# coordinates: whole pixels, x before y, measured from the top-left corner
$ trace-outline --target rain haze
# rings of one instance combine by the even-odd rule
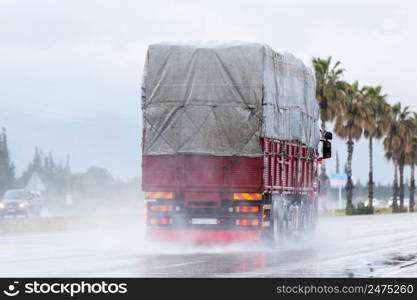
[[[239,40],[266,43],[278,51],[289,51],[310,65],[311,58],[333,56],[346,70],[346,80],[357,80],[364,85],[382,85],[390,103],[399,101],[416,109],[417,85],[413,84],[417,61],[413,59],[417,49],[417,21],[413,13],[417,7],[413,1],[268,1],[74,1],[66,2],[46,1],[3,0],[0,12],[0,97],[1,125],[7,128],[12,156],[18,174],[23,171],[37,146],[63,160],[69,152],[73,170],[82,171],[92,165],[104,167],[117,177],[125,179],[140,175],[140,137],[141,133],[140,88],[144,60],[148,44],[163,41],[225,40]],[[354,176],[365,183],[367,179],[367,154],[366,141],[362,139],[354,150]],[[376,146],[375,161],[376,180],[386,184],[392,181],[391,167],[386,160],[381,146]],[[342,166],[346,159],[346,144],[336,140],[334,147],[340,154]],[[334,160],[328,166],[333,172]]]

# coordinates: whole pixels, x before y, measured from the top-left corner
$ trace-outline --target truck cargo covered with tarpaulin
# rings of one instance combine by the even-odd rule
[[[148,51],[144,71],[142,90],[142,104],[145,136],[143,154],[150,155],[199,154],[217,156],[259,157],[263,155],[259,138],[269,138],[283,140],[297,140],[312,148],[317,148],[320,139],[319,120],[319,110],[315,95],[315,80],[313,72],[292,55],[287,53],[281,54],[264,44],[238,42],[208,43],[176,44],[164,43],[151,45]]]

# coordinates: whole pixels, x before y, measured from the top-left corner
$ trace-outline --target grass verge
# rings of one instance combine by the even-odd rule
[[[106,216],[82,217],[78,216],[52,217],[26,218],[15,218],[11,219],[7,218],[0,219],[0,234],[28,233],[35,232],[46,232],[91,229],[115,229],[127,226],[136,226],[140,224],[140,216]]]

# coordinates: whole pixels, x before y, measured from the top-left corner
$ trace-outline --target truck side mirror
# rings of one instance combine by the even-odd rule
[[[328,132],[330,131],[326,132],[324,137],[326,141],[332,140],[333,138],[332,132]]]
[[[330,140],[332,140],[333,137],[332,132],[326,132],[324,135],[324,139],[320,140],[323,144],[322,151],[322,155],[321,159],[328,159],[332,157],[332,146]]]
[[[325,140],[321,142],[323,142],[323,159],[328,159],[332,157],[332,146],[330,141],[326,140]]]

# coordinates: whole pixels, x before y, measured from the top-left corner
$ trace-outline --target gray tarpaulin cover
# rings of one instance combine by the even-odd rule
[[[297,139],[312,147],[317,147],[320,137],[318,122],[319,112],[315,96],[315,80],[312,72],[290,54],[280,54],[275,52],[267,45],[240,42],[218,43],[176,44],[164,43],[151,45],[148,50],[145,66],[142,90],[142,106],[145,132],[144,155],[182,154],[189,153],[219,156],[241,156],[254,157],[262,155],[259,137],[266,137],[287,140]]]

